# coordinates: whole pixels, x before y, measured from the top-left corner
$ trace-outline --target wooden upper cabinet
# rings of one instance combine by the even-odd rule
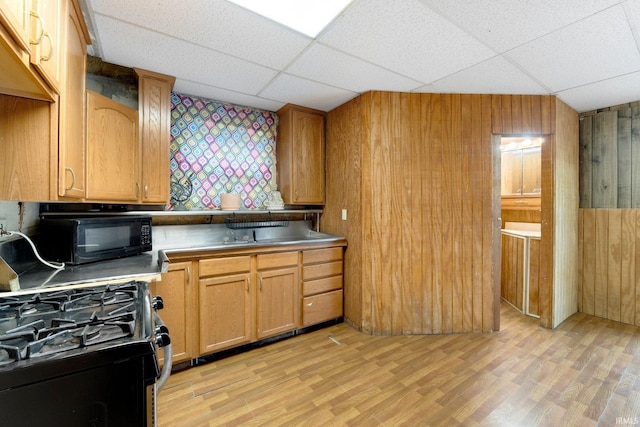
[[[86,75],[86,46],[89,41],[89,36],[76,1],[70,1],[65,3],[63,26],[60,38],[63,42],[62,75],[61,84],[59,129],[58,186],[58,196],[65,197],[82,198],[86,197],[86,179],[85,175],[86,147],[86,120],[85,97]]]
[[[138,111],[91,91],[87,91],[87,199],[107,201],[137,201],[140,193],[139,172]]]
[[[142,163],[141,167],[142,175],[141,183],[142,187],[141,202],[146,203],[169,203],[170,159],[170,121],[171,117],[170,104],[171,89],[176,78],[140,69],[134,69],[138,77],[139,90],[140,140],[142,156]]]
[[[0,0],[0,22],[16,43],[23,51],[30,51],[29,41],[30,27],[30,15],[32,0]]]
[[[279,117],[278,139],[276,145],[278,189],[281,193],[286,204],[312,205],[323,205],[325,200],[325,113],[319,111],[287,104],[277,112]]]
[[[30,60],[36,70],[37,70],[54,92],[60,93],[61,63],[62,41],[61,37],[62,21],[64,17],[64,11],[67,0],[33,0],[32,9],[30,13],[31,20],[30,27]]]
[[[49,86],[47,82],[30,62],[32,47],[30,43],[32,31],[32,0],[0,0],[0,63],[2,67],[0,74],[0,93],[20,97],[50,101],[55,101],[55,91]],[[58,1],[51,1],[52,5],[58,5]],[[54,38],[50,32],[48,37]]]

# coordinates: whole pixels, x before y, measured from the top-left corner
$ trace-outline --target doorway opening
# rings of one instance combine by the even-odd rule
[[[543,146],[548,138],[540,135],[500,135],[495,138],[499,141],[500,153],[500,225],[499,252],[500,264],[499,297],[498,302],[504,301],[522,314],[540,319],[543,301],[541,289],[542,208],[543,188],[542,166],[543,158],[542,154]]]

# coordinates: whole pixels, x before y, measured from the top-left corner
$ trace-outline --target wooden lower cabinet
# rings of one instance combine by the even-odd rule
[[[255,295],[255,288],[252,284],[252,256],[237,256],[235,257],[222,257],[200,261],[199,308],[200,354],[206,354],[251,342],[253,338],[253,311]]]
[[[197,322],[197,307],[193,307],[196,300],[196,293],[192,262],[179,262],[170,264],[168,272],[162,275],[162,281],[153,283],[151,287],[152,296],[158,295],[163,298],[164,308],[158,313],[169,330],[172,347],[172,364],[188,361],[197,356],[197,336],[192,332]],[[164,362],[163,358],[159,358],[160,363]]]
[[[504,233],[502,235],[502,252],[501,256],[502,260],[501,275],[501,298],[508,302],[519,310],[523,312],[524,304],[523,296],[524,288],[524,281],[525,267],[524,260],[525,238],[515,236]]]
[[[529,261],[528,265],[529,267],[528,290],[528,305],[526,314],[537,316],[540,317],[540,272],[541,266],[540,259],[540,246],[541,242],[540,238],[529,238]]]
[[[540,238],[519,236],[502,232],[501,298],[508,302],[525,314],[539,318],[540,312]]]
[[[343,261],[343,247],[338,247],[325,248],[303,251],[303,266],[302,270],[303,278],[302,325],[307,326],[343,316]]]
[[[173,346],[173,363],[184,362],[205,355],[239,346],[340,317],[343,313],[342,274],[343,245],[327,248],[308,250],[284,250],[271,252],[248,251],[244,253],[221,253],[215,256],[189,257],[187,253],[179,255],[171,261],[169,271],[163,274],[162,281],[153,285],[153,293],[163,297],[165,307],[160,313],[169,330]]]
[[[200,309],[200,353],[205,354],[248,343],[252,341],[252,292],[250,273],[243,273],[234,275],[200,279],[200,299],[199,303]]]
[[[257,306],[257,325],[256,335],[258,339],[276,335],[290,331],[299,326],[299,283],[298,252],[289,252],[271,254],[257,255],[258,279]]]

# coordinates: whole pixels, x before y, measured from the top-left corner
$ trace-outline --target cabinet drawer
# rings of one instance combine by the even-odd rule
[[[343,292],[340,288],[340,290],[309,297],[305,297],[303,300],[303,326],[306,326],[337,318],[343,315]]]
[[[303,268],[303,281],[313,280],[319,278],[340,275],[342,274],[342,267],[343,265],[341,261],[305,266]]]
[[[322,262],[338,261],[342,260],[343,252],[343,247],[334,247],[331,248],[303,251],[303,264],[324,263]]]
[[[200,277],[203,277],[215,275],[222,275],[246,272],[250,271],[251,267],[251,256],[238,256],[236,257],[224,257],[208,259],[199,261],[199,273]]]
[[[298,251],[294,252],[275,253],[269,254],[259,254],[257,257],[257,267],[259,270],[272,268],[292,266],[296,266],[298,263]]]
[[[343,275],[336,276],[319,279],[318,280],[306,281],[303,284],[303,295],[306,296],[330,291],[340,289],[343,287],[343,277]]]
[[[517,198],[503,197],[501,201],[501,208],[507,210],[539,210],[541,207],[541,197],[523,197]]]

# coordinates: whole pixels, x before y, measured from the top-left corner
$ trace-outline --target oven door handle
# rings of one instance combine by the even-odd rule
[[[168,334],[164,333],[162,334],[166,336],[162,340],[156,339],[156,345],[163,349],[164,363],[160,375],[157,380],[156,387],[157,385],[157,390],[160,390],[170,376],[172,367],[172,346]],[[154,311],[154,319],[156,327],[166,327],[164,323],[158,314]],[[159,345],[163,343],[159,342],[164,341],[164,345]]]

